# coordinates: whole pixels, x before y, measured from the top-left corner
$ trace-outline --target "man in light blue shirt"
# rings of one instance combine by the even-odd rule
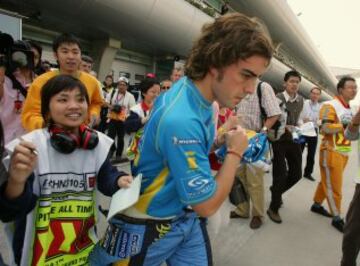
[[[310,122],[314,124],[317,134],[319,133],[318,129],[319,113],[321,104],[318,102],[321,95],[321,89],[317,87],[313,87],[310,92],[310,99],[304,101],[304,104],[302,112],[300,115],[300,119],[301,119],[303,123]],[[306,164],[303,177],[315,182],[315,178],[312,176],[315,156],[317,147],[318,139],[318,135],[313,137],[305,136],[305,142],[300,145],[303,152],[307,145],[307,159]]]

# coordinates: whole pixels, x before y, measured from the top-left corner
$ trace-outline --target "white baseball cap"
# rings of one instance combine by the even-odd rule
[[[125,77],[121,76],[120,78],[119,76],[118,82],[123,82],[127,84],[128,85],[129,84],[129,80]]]

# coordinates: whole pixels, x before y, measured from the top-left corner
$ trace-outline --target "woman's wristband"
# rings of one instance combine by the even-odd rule
[[[227,152],[227,154],[231,154],[237,156],[239,159],[240,161],[242,159],[242,155],[238,152],[237,151],[228,149]]]

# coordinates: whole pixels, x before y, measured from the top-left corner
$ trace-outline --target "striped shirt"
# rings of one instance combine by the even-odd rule
[[[262,127],[261,114],[258,95],[256,90],[253,94],[248,95],[238,104],[237,109],[237,113],[242,119],[244,128],[256,131],[260,131]],[[281,111],[273,89],[269,83],[263,82],[261,85],[261,104],[265,110],[268,118],[273,116],[280,115]]]

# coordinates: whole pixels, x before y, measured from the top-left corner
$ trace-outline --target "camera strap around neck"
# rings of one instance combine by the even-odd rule
[[[7,75],[11,80],[13,84],[13,89],[19,90],[17,91],[20,92],[24,97],[25,99],[27,95],[27,91],[22,85],[16,78],[12,73],[11,73]]]

